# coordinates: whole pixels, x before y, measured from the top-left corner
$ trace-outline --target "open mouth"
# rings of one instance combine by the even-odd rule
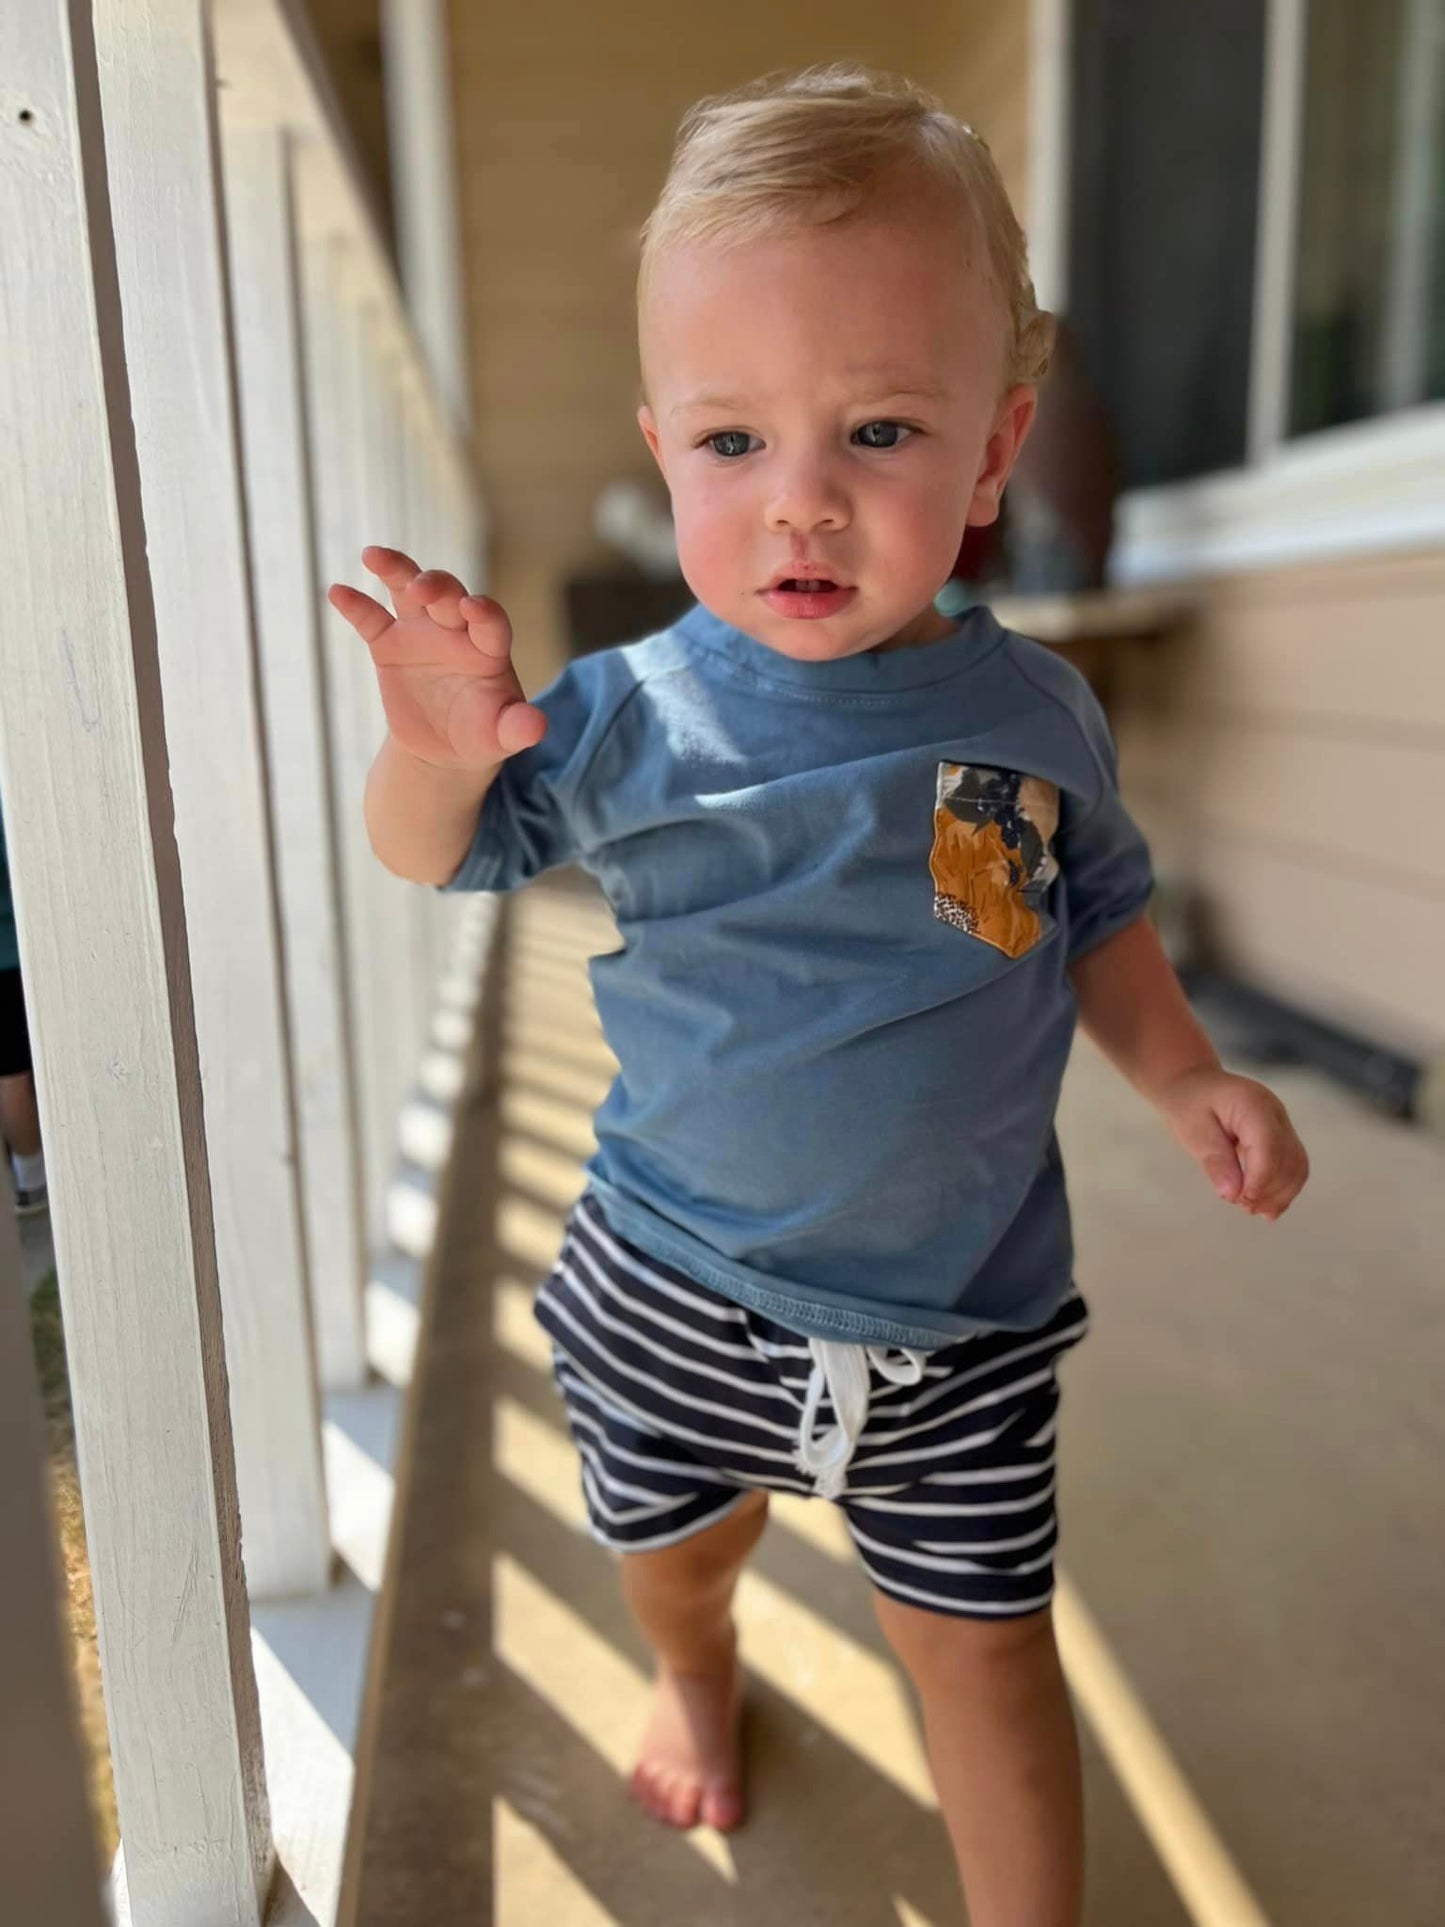
[[[849,605],[856,593],[854,585],[841,584],[828,576],[814,575],[782,578],[763,592],[774,612],[789,618],[814,619],[837,614]]]

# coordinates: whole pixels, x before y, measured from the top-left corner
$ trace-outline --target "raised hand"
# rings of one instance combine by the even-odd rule
[[[327,599],[367,644],[376,670],[391,737],[408,754],[439,769],[486,770],[541,740],[546,730],[546,716],[526,699],[511,660],[512,628],[503,608],[491,598],[469,596],[457,578],[442,570],[420,571],[407,555],[388,548],[368,545],[360,556],[365,567],[380,578],[392,596],[394,615],[366,593],[340,582],[329,586]]]

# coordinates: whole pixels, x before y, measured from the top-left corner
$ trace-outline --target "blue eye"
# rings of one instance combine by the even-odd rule
[[[898,447],[913,431],[905,425],[895,421],[881,420],[863,424],[854,434],[854,439],[862,446],[876,450],[888,450]]]
[[[714,454],[724,459],[733,460],[748,453],[750,445],[754,438],[744,431],[722,431],[706,437],[706,444]]]

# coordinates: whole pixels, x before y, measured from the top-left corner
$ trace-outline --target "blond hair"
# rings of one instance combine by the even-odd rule
[[[819,225],[857,217],[884,188],[912,175],[936,184],[955,201],[981,251],[1004,314],[1007,382],[1039,382],[1048,366],[1053,320],[1038,307],[1028,267],[1025,239],[988,146],[973,129],[946,112],[938,100],[905,78],[838,62],[765,76],[734,91],[701,99],[683,117],[663,191],[643,228],[638,294],[643,302],[656,259],[668,247],[706,241],[740,242],[795,224]]]

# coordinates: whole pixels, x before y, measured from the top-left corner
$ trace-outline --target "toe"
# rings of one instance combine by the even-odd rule
[[[741,1825],[745,1816],[744,1800],[741,1789],[734,1781],[715,1781],[705,1788],[702,1796],[700,1814],[703,1823],[723,1832],[732,1831]]]
[[[681,1829],[689,1829],[697,1824],[701,1797],[697,1786],[662,1768],[643,1764],[636,1767],[629,1784],[632,1796],[654,1818],[665,1824]]]
[[[644,1764],[639,1764],[631,1777],[630,1792],[637,1803],[656,1818],[663,1818],[661,1795],[653,1769]]]
[[[683,1780],[674,1780],[668,1791],[665,1816],[671,1825],[680,1829],[689,1829],[697,1824],[701,1801],[700,1788]]]

